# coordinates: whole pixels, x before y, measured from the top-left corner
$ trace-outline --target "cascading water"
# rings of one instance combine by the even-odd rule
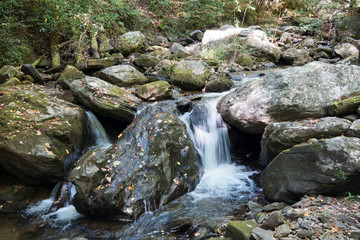
[[[239,195],[244,192],[252,192],[255,184],[249,177],[255,173],[254,171],[247,171],[245,167],[236,165],[231,163],[230,146],[230,142],[227,128],[220,114],[217,112],[216,105],[222,94],[207,94],[202,97],[208,98],[202,104],[196,107],[190,112],[184,114],[181,119],[186,123],[189,134],[190,134],[201,157],[204,168],[204,172],[199,184],[196,188],[190,195],[197,199],[232,196],[233,194]]]
[[[77,212],[75,208],[72,204],[73,197],[75,196],[76,192],[75,186],[69,182],[63,181],[62,183],[58,183],[54,188],[49,199],[45,199],[30,206],[24,211],[24,216],[34,216],[37,218],[41,218],[43,222],[49,222],[52,224],[65,224],[64,229],[73,221],[78,219],[83,216]],[[88,117],[89,132],[91,136],[94,143],[92,147],[105,148],[111,145],[111,143],[103,127],[99,121],[93,113],[89,111],[85,111]]]

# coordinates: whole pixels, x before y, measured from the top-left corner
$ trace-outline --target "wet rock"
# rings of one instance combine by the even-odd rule
[[[32,64],[23,64],[20,69],[25,75],[27,75],[31,76],[34,81],[34,83],[43,84],[44,84],[43,78],[42,77]]]
[[[187,61],[182,61],[177,63],[174,67],[173,74],[172,72],[171,79],[173,84],[185,90],[200,90],[204,87],[206,82],[210,76],[210,72],[208,68],[200,61],[191,61],[185,60]]]
[[[276,228],[276,230],[274,235],[276,238],[280,238],[285,237],[289,235],[291,231],[289,224],[285,224],[287,223],[283,224]]]
[[[77,194],[74,199],[74,204],[77,210],[84,214],[96,217],[137,218],[147,209],[152,211],[168,203],[189,191],[193,190],[197,181],[200,171],[198,164],[199,158],[187,132],[185,124],[177,117],[178,111],[175,104],[163,102],[155,105],[150,105],[137,116],[132,123],[119,137],[118,141],[108,149],[94,149],[84,155],[77,163],[70,175],[70,179],[76,186]]]
[[[4,83],[8,80],[13,77],[15,77],[19,79],[22,79],[23,77],[23,75],[18,68],[16,68],[10,65],[4,65],[0,70],[0,84]]]
[[[320,139],[323,138],[329,138],[344,135],[346,135],[352,123],[348,120],[334,117],[328,117],[319,119],[298,121],[299,122],[282,122],[269,124],[265,129],[261,142],[261,151],[259,161],[262,166],[265,166],[281,152],[292,147],[297,144],[305,142],[312,138]]]
[[[134,66],[126,65],[117,65],[112,67],[106,68],[102,70],[98,73],[98,77],[110,83],[120,87],[130,87],[137,84],[144,84],[148,82],[148,81],[144,75],[133,67]]]
[[[192,54],[184,47],[180,44],[178,43],[174,43],[171,48],[171,52],[177,56],[181,58],[184,58]]]
[[[274,211],[269,215],[265,221],[261,226],[261,228],[268,230],[269,229],[274,229],[283,223],[284,223],[284,217],[281,211]]]
[[[137,87],[136,90],[136,95],[142,99],[146,100],[147,101],[157,101],[166,99],[170,97],[171,90],[171,86],[168,82],[164,81],[157,81],[151,83],[145,84]]]
[[[314,233],[308,230],[300,230],[297,234],[297,236],[301,238],[301,239],[310,238],[313,234]]]
[[[64,177],[64,166],[65,162],[76,157],[81,150],[82,143],[86,132],[87,124],[87,119],[84,111],[79,107],[63,100],[45,95],[42,87],[31,85],[23,85],[14,87],[4,87],[0,89],[3,94],[0,98],[0,124],[1,128],[0,137],[0,149],[1,155],[0,162],[0,166],[10,173],[30,184],[49,184],[54,183],[60,180]]]
[[[128,32],[121,36],[120,37],[117,41],[116,46],[115,48],[125,55],[128,55],[135,52],[138,52],[144,47],[146,40],[145,36],[139,31],[135,31],[133,32]]]
[[[189,37],[195,41],[201,41],[204,35],[204,33],[200,30],[196,30],[192,31],[189,35]]]
[[[296,63],[297,65],[300,63],[304,64],[312,61],[311,57],[309,56],[307,51],[303,49],[299,49],[291,48],[281,53],[281,55],[287,63],[291,64]]]
[[[324,117],[327,113],[327,105],[341,97],[360,91],[360,68],[356,66],[333,65],[317,62],[313,62],[301,67],[295,67],[290,69],[276,70],[266,74],[262,77],[241,84],[236,90],[224,96],[218,103],[218,109],[224,119],[231,124],[243,131],[251,133],[262,133],[268,123],[275,122],[305,119],[309,117],[315,118]]]
[[[213,77],[215,78],[210,78],[209,82],[206,83],[205,87],[205,91],[208,92],[222,92],[230,90],[234,83],[230,78],[224,77]]]
[[[349,137],[336,137],[331,139],[319,140],[312,140],[306,143],[297,145],[288,150],[282,152],[268,165],[261,175],[261,183],[266,198],[275,201],[295,201],[304,194],[333,194],[345,192],[357,192],[359,189],[356,183],[360,177],[359,173],[360,169],[360,165],[357,163],[360,156],[360,139]],[[298,167],[301,162],[301,168]]]
[[[357,54],[359,51],[355,46],[349,43],[343,43],[341,44],[336,46],[334,50],[336,54],[340,56],[341,58],[345,58],[350,56],[354,54]]]
[[[90,77],[86,76],[85,78],[75,80],[70,84],[70,88],[73,94],[78,101],[85,106],[91,110],[100,114],[104,116],[110,117],[121,120],[127,122],[131,122],[138,108],[142,102],[140,99],[130,93],[125,89],[116,86],[102,80],[94,77]]]
[[[251,233],[251,236],[256,240],[275,240],[275,238],[273,236],[273,232],[270,230],[265,230],[259,227],[255,227]]]
[[[82,71],[78,70],[76,67],[69,65],[67,65],[57,81],[61,86],[65,88],[69,88],[70,83],[74,80],[76,79],[80,79],[86,76],[85,75]]]
[[[263,207],[263,210],[268,212],[276,210],[280,210],[284,208],[286,205],[285,203],[281,202],[274,202],[272,203],[267,205]]]
[[[137,66],[148,68],[150,67],[154,68],[158,63],[160,60],[160,59],[154,56],[147,54],[143,54],[136,58],[135,62]]]
[[[251,234],[253,229],[257,227],[258,225],[256,222],[252,221],[232,221],[227,224],[226,236],[227,236],[234,239],[242,240],[246,240],[250,239]]]
[[[191,219],[187,217],[183,217],[178,219],[170,220],[170,221],[166,223],[166,228],[168,231],[175,232],[185,232],[191,228],[193,224],[192,223]]]

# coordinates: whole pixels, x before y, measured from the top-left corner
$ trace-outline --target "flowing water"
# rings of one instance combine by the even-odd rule
[[[175,236],[179,239],[191,239],[198,234],[210,235],[216,232],[219,224],[232,220],[241,205],[252,197],[257,190],[255,183],[249,178],[257,172],[246,167],[232,163],[230,151],[230,142],[227,127],[215,108],[219,98],[225,94],[205,94],[200,96],[203,100],[195,104],[190,112],[186,113],[180,117],[186,125],[189,133],[201,158],[203,171],[200,181],[195,190],[157,210],[152,212],[145,206],[145,213],[132,224],[123,224],[116,222],[95,221],[87,219],[76,211],[72,203],[75,190],[74,186],[68,182],[60,183],[55,187],[49,199],[43,200],[28,207],[23,213],[24,218],[33,225],[41,228],[34,239],[45,239],[72,238],[81,236],[91,239],[164,239],[168,236]],[[93,113],[87,112],[91,136],[95,147],[107,147],[111,145],[104,129]],[[193,227],[187,232],[173,233],[168,224],[178,219],[190,219]],[[62,202],[62,206],[54,206],[54,202]],[[66,200],[60,201],[62,196],[66,196]]]

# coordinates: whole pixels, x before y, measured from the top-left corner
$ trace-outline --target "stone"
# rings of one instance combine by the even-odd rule
[[[267,214],[263,212],[258,212],[260,213],[256,214],[255,219],[257,223],[261,224],[266,220],[267,216]]]
[[[284,208],[286,205],[285,203],[281,202],[273,202],[273,203],[266,205],[263,207],[263,210],[269,212],[276,210],[280,210]]]
[[[249,201],[248,204],[247,204],[250,211],[258,213],[262,211],[262,206],[259,204],[255,202],[251,201]]]
[[[226,236],[227,236],[234,239],[243,240],[249,240],[251,235],[252,230],[258,226],[258,225],[256,222],[252,221],[232,221],[227,224],[226,231]]]
[[[127,55],[128,55],[135,52],[139,52],[145,45],[146,39],[144,35],[139,31],[135,31],[131,32],[128,32],[121,36],[117,41],[116,46],[115,48],[119,50],[122,54]]]
[[[76,67],[69,65],[67,65],[61,74],[57,81],[61,86],[68,89],[71,82],[76,79],[80,79],[85,77],[85,74],[81,71],[76,68]]]
[[[185,232],[190,229],[193,225],[193,224],[190,218],[188,217],[182,217],[180,218],[172,219],[166,223],[166,229],[171,232]]]
[[[296,67],[289,69],[275,70],[253,80],[241,83],[236,89],[223,97],[218,103],[217,108],[225,121],[243,131],[255,134],[262,134],[266,126],[270,123],[274,122],[299,120],[309,118],[319,118],[327,115],[327,106],[332,102],[337,100],[343,96],[347,96],[360,91],[360,67],[355,66],[333,65],[317,62],[313,62],[301,67]]]
[[[303,48],[312,49],[310,48],[315,48],[316,46],[314,39],[310,37],[308,37],[306,38],[299,43],[300,47]]]
[[[328,111],[329,115],[334,116],[338,116],[348,114],[350,114],[356,111],[360,104],[360,96],[353,96],[355,97],[350,97],[342,100],[336,101],[332,103],[328,106]]]
[[[349,43],[343,43],[338,45],[336,45],[334,50],[336,54],[340,56],[342,58],[346,58],[354,54],[358,54],[359,52],[359,50],[353,45]]]
[[[21,71],[26,75],[27,75],[31,76],[34,81],[34,83],[42,84],[43,86],[44,82],[43,79],[39,73],[36,69],[32,64],[23,64],[20,68]]]
[[[299,49],[291,48],[281,53],[281,55],[287,63],[291,64],[296,63],[296,64],[300,63],[304,64],[312,61],[312,60],[307,51],[303,49]]]
[[[144,84],[148,82],[147,78],[140,72],[137,69],[130,65],[117,65],[115,66],[106,68],[102,70],[98,73],[98,77],[110,83],[120,87],[130,87],[137,84]]]
[[[180,114],[174,102],[160,102],[162,103],[148,105],[121,134],[115,143],[107,149],[102,148],[92,149],[81,158],[71,172],[69,178],[75,185],[77,192],[73,201],[74,205],[79,212],[89,216],[100,218],[105,217],[119,219],[135,219],[145,212],[145,205],[148,211],[153,211],[194,189],[200,173],[199,163],[200,159],[188,134],[185,125],[178,116]]]
[[[200,90],[204,87],[206,82],[210,76],[210,71],[204,63],[200,61],[187,60],[185,61],[181,61],[176,64],[173,69],[173,73],[172,73],[170,78],[173,84],[179,87],[184,90]]]
[[[80,154],[85,139],[87,126],[87,118],[84,110],[78,106],[57,98],[46,95],[43,87],[35,85],[20,85],[18,86],[9,88],[5,87],[0,88],[2,95],[0,98],[0,126],[7,126],[1,128],[0,137],[0,149],[1,155],[0,162],[0,166],[8,172],[21,179],[28,184],[53,184],[63,179],[65,175],[65,169],[71,155],[73,160]]]
[[[358,163],[360,156],[360,139],[351,137],[335,137],[330,139],[318,140],[310,140],[306,143],[296,145],[288,150],[282,152],[268,165],[262,173],[260,179],[261,184],[265,197],[272,201],[280,201],[293,202],[305,194],[334,194],[357,191],[358,185],[356,180],[359,176],[360,172],[360,166]],[[301,168],[298,167],[301,162]]]
[[[0,70],[0,84],[4,83],[8,80],[13,77],[15,77],[19,79],[21,79],[23,78],[23,74],[20,72],[19,68],[14,67],[10,65],[4,65]]]
[[[156,81],[154,82],[138,86],[136,89],[136,95],[142,99],[143,99],[147,101],[158,101],[166,99],[170,97],[171,90],[171,86],[168,82],[164,81]]]
[[[253,55],[259,59],[272,62],[278,62],[280,58],[280,50],[273,44],[268,40],[266,33],[260,30],[254,30],[247,36],[246,43],[247,48],[250,48],[254,50],[254,54],[251,55]]]
[[[191,55],[190,51],[188,50],[180,44],[178,43],[174,43],[173,45],[172,43],[171,51],[172,53],[181,58],[184,58]]]
[[[143,54],[136,58],[135,61],[136,65],[142,67],[148,68],[150,67],[154,68],[160,61],[160,59],[156,57],[149,54]]]
[[[281,211],[275,211],[271,213],[270,214],[265,221],[261,226],[261,228],[268,230],[269,229],[274,229],[283,223],[284,223],[284,217]]]
[[[113,49],[113,48],[110,43],[110,39],[104,34],[106,33],[101,33],[99,36],[100,41],[99,42],[99,50],[101,53],[108,52],[112,51]]]
[[[308,230],[300,230],[297,234],[297,236],[301,238],[301,239],[310,238],[313,234],[314,233]]]
[[[242,52],[237,55],[235,59],[235,63],[236,63],[244,67],[253,67],[255,64],[253,57],[249,54],[245,52]]]
[[[273,232],[270,230],[265,230],[259,227],[255,227],[251,233],[251,236],[256,240],[275,240],[275,238],[273,236]]]
[[[227,77],[223,77],[219,76],[220,77],[210,77],[209,81],[205,84],[205,91],[208,92],[222,92],[230,90],[234,83],[231,79]]]
[[[360,138],[360,119],[356,120],[355,120],[350,127],[347,135],[350,137],[356,137]]]
[[[18,78],[14,77],[11,77],[11,78],[6,81],[6,82],[1,85],[2,87],[9,86],[14,86],[20,84],[21,82]]]
[[[290,234],[291,230],[289,224],[285,223],[286,224],[283,224],[277,227],[274,235],[277,239],[278,238],[286,237]]]
[[[352,230],[354,231],[350,231],[349,237],[354,239],[359,240],[360,238],[360,230]]]
[[[111,117],[120,120],[124,122],[131,122],[133,119],[136,112],[142,101],[138,98],[125,89],[116,86],[102,80],[94,77],[90,77],[86,76],[85,78],[75,80],[70,84],[70,88],[76,100],[94,112],[107,117]]]
[[[189,35],[189,37],[195,41],[201,41],[204,35],[204,33],[200,30],[196,30],[192,31]]]
[[[281,122],[269,124],[265,129],[261,142],[261,151],[259,159],[259,163],[263,166],[265,166],[281,152],[294,146],[301,143],[306,142],[310,139],[314,138],[318,139],[335,137],[337,136],[346,135],[352,123],[348,120],[334,117],[326,117],[324,118],[291,122]]]

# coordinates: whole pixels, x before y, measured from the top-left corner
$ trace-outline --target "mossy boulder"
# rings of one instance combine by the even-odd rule
[[[2,87],[9,86],[14,86],[20,84],[21,82],[18,78],[14,77],[12,77],[4,83],[3,82]]]
[[[175,103],[162,102],[155,105],[150,105],[137,116],[132,123],[119,137],[116,143],[108,149],[93,149],[82,157],[77,163],[70,175],[70,180],[75,184],[77,192],[74,199],[74,205],[79,212],[95,217],[108,217],[136,218],[145,211],[145,206],[151,210],[155,210],[191,190],[195,187],[199,175],[198,156],[184,124],[177,116],[178,112]]]
[[[255,221],[247,220],[249,221],[232,221],[227,224],[226,231],[226,236],[232,238],[230,239],[243,240],[249,240],[253,229],[259,226]]]
[[[254,63],[255,65],[253,58],[250,56],[251,55],[245,52],[241,52],[243,53],[239,53],[236,57],[235,62],[240,65],[246,67],[250,67],[254,66]]]
[[[200,61],[187,60],[178,62],[173,68],[173,71],[171,76],[171,80],[173,84],[185,90],[200,90],[204,87],[206,82],[210,76],[210,71],[205,64]]]
[[[65,163],[75,159],[76,155],[80,153],[87,127],[87,118],[85,112],[79,107],[63,100],[45,95],[42,87],[38,87],[31,85],[21,85],[14,87],[4,87],[0,88],[1,95],[0,100],[0,150],[1,154],[0,165],[5,170],[30,184],[39,184],[43,183],[48,184],[54,183],[60,180],[64,177],[64,168]]]
[[[356,194],[360,193],[360,188],[359,184],[360,176],[360,139],[352,137],[336,137],[323,140],[311,140],[305,144],[296,145],[288,150],[283,151],[270,163],[262,173],[260,181],[265,197],[272,201],[279,201],[294,202],[304,195],[335,194],[350,192]]]
[[[166,99],[170,97],[171,90],[171,86],[168,82],[164,81],[158,81],[146,84],[137,87],[136,90],[136,95],[142,99],[149,101],[157,101]]]
[[[137,66],[148,68],[150,67],[154,68],[158,63],[161,60],[155,56],[153,56],[149,54],[143,54],[136,58],[135,62]]]
[[[140,72],[137,69],[130,65],[117,65],[115,66],[106,68],[102,70],[98,73],[99,78],[100,78],[108,82],[120,87],[130,87],[137,84],[144,84],[148,82],[147,78]]]
[[[357,109],[360,105],[360,96],[358,95],[359,96],[350,97],[342,100],[336,101],[332,103],[328,106],[328,111],[329,115],[335,116],[339,116],[347,114],[355,113]]]
[[[230,90],[234,83],[230,78],[224,76],[221,76],[217,77],[210,77],[209,82],[206,83],[205,87],[205,91],[208,92],[222,92]]]
[[[360,67],[356,66],[334,65],[317,62],[313,62],[301,67],[294,67],[290,69],[277,70],[267,73],[263,76],[247,82],[242,83],[236,90],[224,96],[219,102],[217,107],[223,118],[229,123],[246,132],[262,134],[266,126],[270,123],[275,122],[300,120],[308,118],[320,118],[327,115],[327,108],[329,104],[343,96],[347,96],[360,91]]]
[[[86,76],[85,78],[75,80],[70,84],[70,88],[76,100],[91,110],[101,115],[114,118],[126,122],[131,122],[138,108],[142,102],[140,99],[133,95],[127,90],[116,86],[102,80],[94,77],[90,77]]]
[[[87,62],[87,68],[92,69],[98,69],[110,67],[115,65],[116,61],[115,58],[111,57],[104,57],[106,58],[92,59],[88,59]]]
[[[128,32],[121,36],[116,44],[116,49],[120,50],[121,54],[128,55],[135,52],[139,52],[145,45],[146,39],[144,35],[139,31],[135,31],[133,32]]]
[[[68,89],[71,82],[76,79],[80,79],[85,77],[85,74],[81,71],[76,68],[76,67],[69,65],[67,65],[61,74],[57,81],[61,86]]]
[[[8,80],[13,77],[15,77],[21,80],[24,76],[23,73],[21,73],[20,69],[10,65],[4,65],[0,70],[0,84],[4,83]]]
[[[295,145],[306,142],[310,139],[314,138],[318,139],[335,137],[337,136],[346,135],[352,123],[348,120],[334,117],[327,117],[318,119],[289,122],[284,122],[272,123],[267,126],[263,135],[261,143],[261,151],[259,161],[262,166],[265,166],[281,152],[294,146]]]

